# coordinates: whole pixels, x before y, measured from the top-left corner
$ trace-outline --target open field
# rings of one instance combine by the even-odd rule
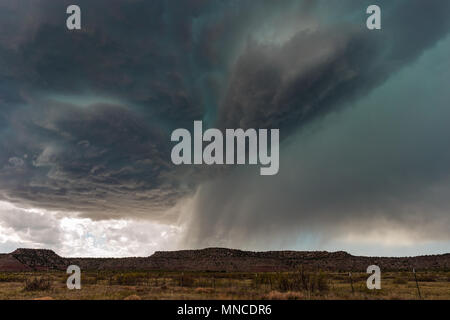
[[[344,252],[311,252],[303,251],[253,252],[219,248],[209,248],[200,250],[190,250],[167,252],[158,252],[149,257],[113,258],[64,258],[49,250],[19,249],[11,253],[0,255],[0,299],[33,299],[40,298],[63,299],[263,299],[444,299],[450,299],[450,254],[429,256],[389,258],[383,257],[357,257]],[[372,263],[381,267],[381,290],[367,290],[366,281],[369,276],[365,271]],[[78,265],[81,269],[81,290],[69,290],[65,284],[69,276],[65,271],[69,265]],[[412,271],[417,270],[417,284]]]
[[[382,273],[381,290],[367,290],[365,281],[369,275],[364,273],[353,273],[351,279],[347,273],[304,272],[300,270],[295,272],[274,273],[202,272],[138,272],[134,271],[126,272],[83,272],[81,281],[82,285],[81,290],[68,290],[66,286],[67,274],[60,271],[38,272],[0,272],[0,299],[35,299],[39,298],[56,299],[180,299],[321,299],[420,299],[414,276],[411,272],[390,272]],[[417,272],[419,288],[423,299],[450,299],[450,272]]]

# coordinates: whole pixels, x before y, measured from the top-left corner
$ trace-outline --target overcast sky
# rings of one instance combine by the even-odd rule
[[[74,1],[28,0],[5,0],[0,3],[0,252],[8,252],[20,247],[50,248],[65,256],[147,256],[155,251],[220,246],[254,250],[342,250],[361,255],[412,255],[450,252],[450,93],[447,86],[450,81],[450,2],[446,0],[415,0],[377,1],[382,11],[382,30],[371,31],[366,28],[366,9],[373,1],[348,0],[340,1],[282,0],[234,1],[194,0],[172,1],[116,0],[76,1],[82,11],[82,31],[66,30],[66,8]],[[223,128],[280,128],[280,172],[274,176],[259,176],[259,167],[176,167],[170,161],[170,133],[177,128],[192,129],[194,120],[203,120],[205,126]]]

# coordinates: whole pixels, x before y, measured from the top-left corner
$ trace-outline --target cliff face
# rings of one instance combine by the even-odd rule
[[[0,271],[11,271],[18,272],[27,271],[31,271],[32,269],[28,266],[22,263],[16,259],[10,254],[0,254]]]
[[[210,248],[201,250],[187,250],[167,252],[156,252],[151,257],[133,258],[65,258],[61,257],[51,250],[35,249],[19,249],[9,254],[0,254],[0,271],[65,270],[69,265],[74,264],[80,266],[82,270],[150,270],[185,271],[231,271],[248,272],[281,271],[295,270],[301,267],[317,270],[336,271],[356,271],[364,272],[369,265],[374,264],[380,266],[381,270],[390,271],[410,270],[414,267],[418,270],[450,270],[450,254],[414,257],[397,258],[375,257],[363,257],[353,256],[345,252],[333,252],[281,251],[255,252],[218,248]]]
[[[343,251],[336,252],[316,251],[281,251],[253,252],[219,248],[210,248],[201,250],[188,250],[168,252],[157,252],[149,258],[162,269],[181,270],[241,271],[259,272],[266,271],[286,271],[295,270],[301,267],[317,270],[336,271],[358,271],[365,272],[368,266],[374,264],[380,266],[381,270],[389,271],[410,270],[414,267],[418,270],[450,270],[450,254],[427,256],[398,258],[353,256]]]

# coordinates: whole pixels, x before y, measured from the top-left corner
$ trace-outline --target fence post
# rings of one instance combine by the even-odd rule
[[[416,285],[418,292],[419,298],[422,299],[422,298],[419,286],[418,281],[416,274],[415,268],[413,268],[413,272],[416,284]]]
[[[349,272],[350,282],[351,284],[352,294],[354,294],[354,289],[352,276],[351,272]]]

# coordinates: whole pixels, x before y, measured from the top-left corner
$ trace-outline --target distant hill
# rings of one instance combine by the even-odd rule
[[[415,269],[420,270],[450,270],[450,254],[395,258],[389,257],[372,257],[354,256],[342,251],[337,252],[315,251],[277,251],[255,252],[221,248],[209,248],[198,250],[187,250],[163,252],[156,252],[148,257],[122,258],[67,258],[61,257],[51,250],[39,249],[18,249],[8,254],[0,254],[0,271],[18,271],[65,270],[69,265],[74,264],[80,266],[82,270],[141,270],[188,271],[243,272],[284,271],[296,270],[301,267],[308,269],[330,271],[359,271],[364,272],[369,265],[375,264],[385,271],[398,271]]]

